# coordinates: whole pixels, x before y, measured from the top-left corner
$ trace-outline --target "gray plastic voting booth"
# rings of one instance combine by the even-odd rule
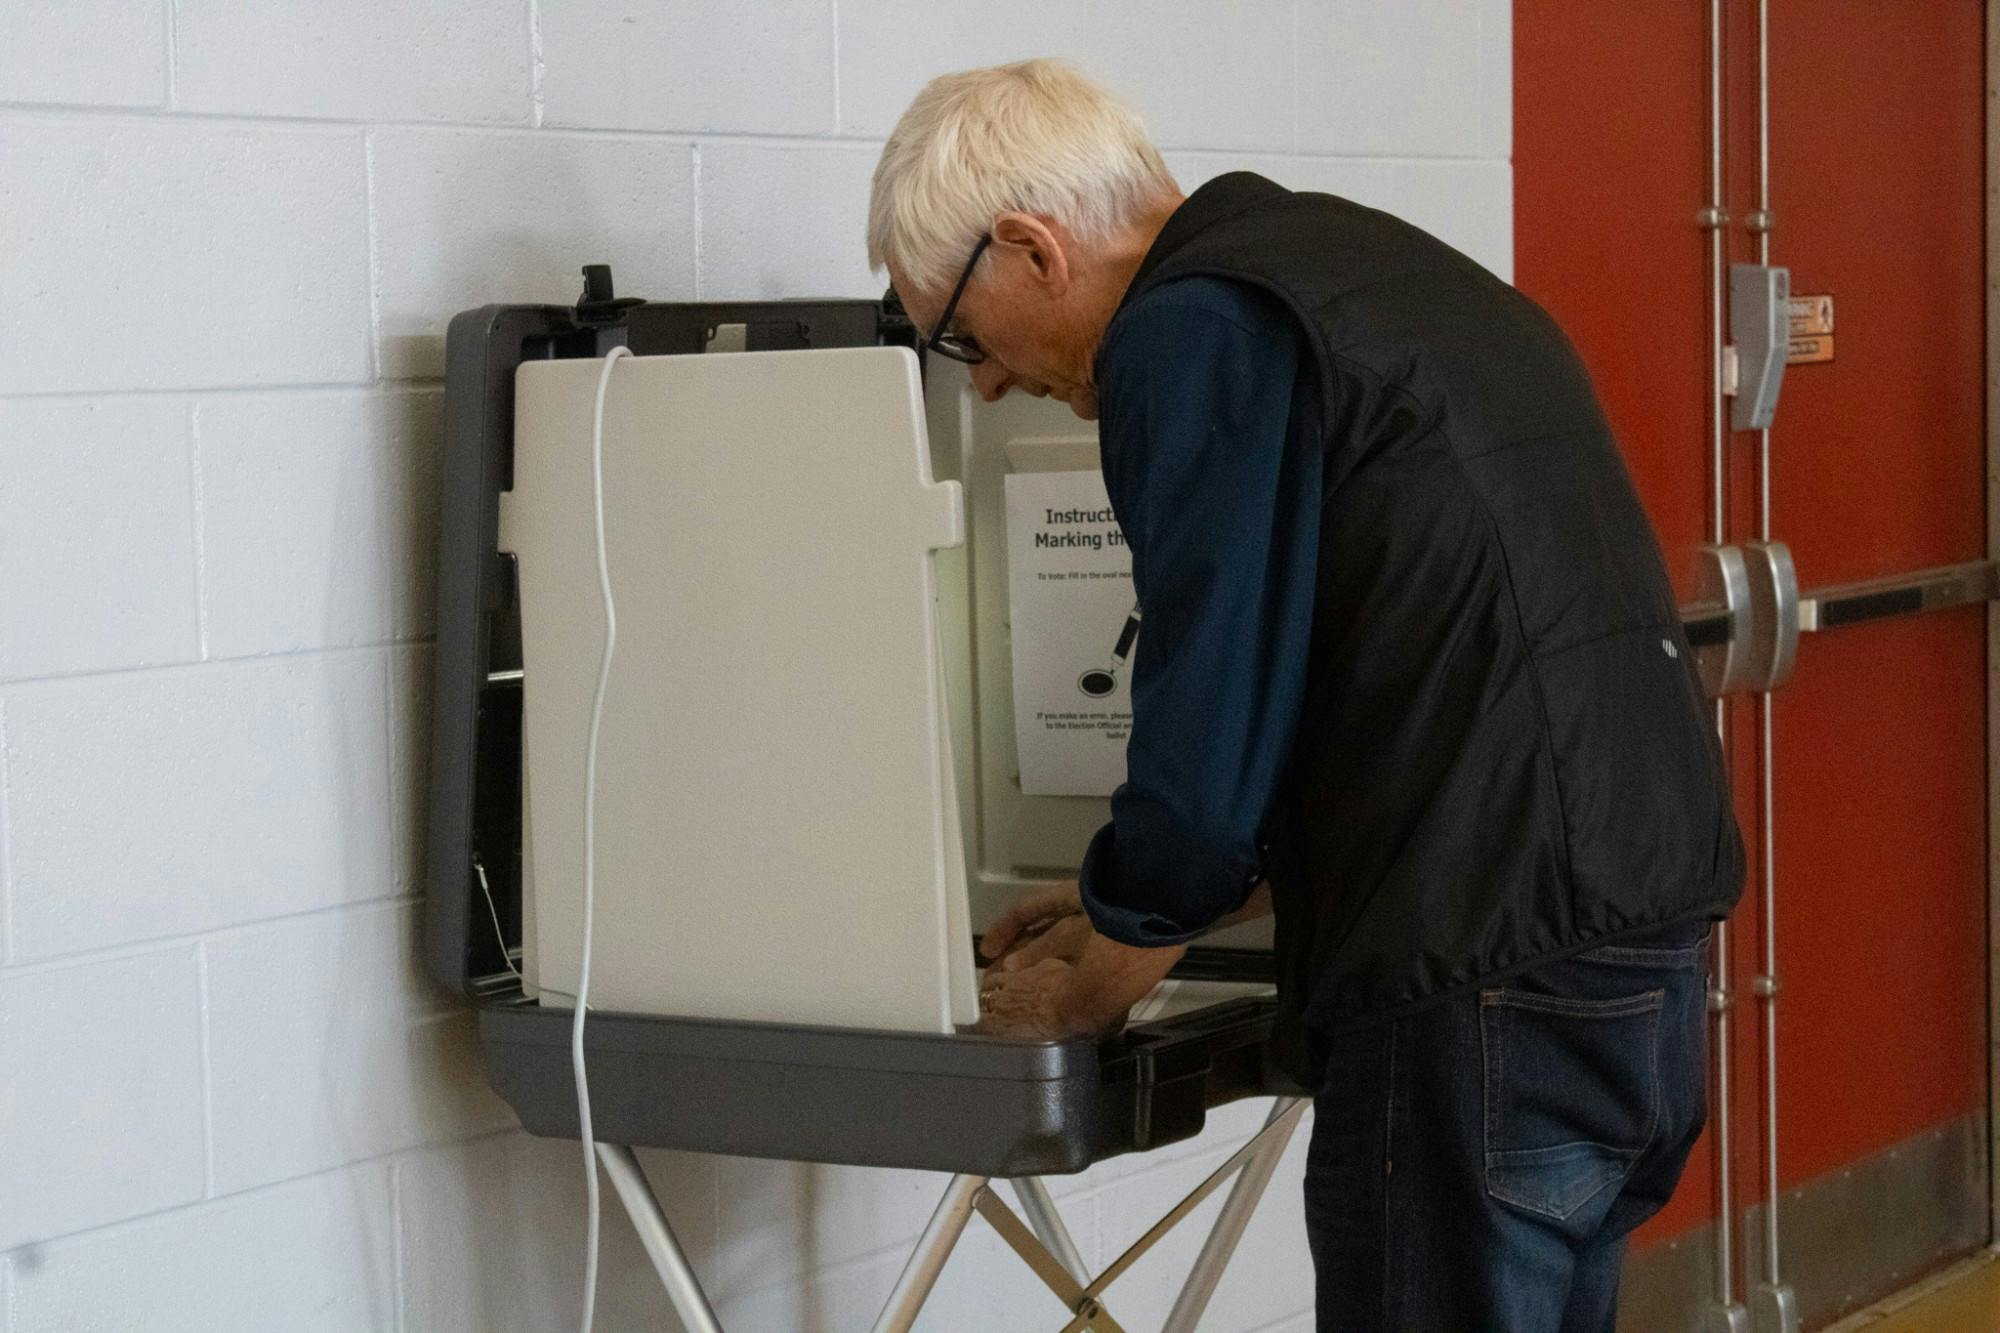
[[[923,378],[910,327],[891,302],[666,303],[613,299],[608,271],[595,268],[577,306],[491,305],[457,315],[449,327],[425,944],[431,974],[476,1006],[487,1075],[532,1134],[579,1135],[569,1044],[581,935],[584,743],[603,639],[592,502],[593,406],[607,351],[625,346],[604,390],[605,540],[620,633],[598,755],[592,991],[585,1041],[598,1155],[689,1328],[720,1327],[631,1150],[636,1146],[942,1171],[953,1176],[876,1327],[908,1329],[975,1209],[1073,1313],[1068,1329],[1117,1329],[1104,1289],[1211,1192],[1234,1181],[1166,1328],[1193,1329],[1306,1103],[1269,1061],[1271,956],[1252,939],[1191,951],[1167,1004],[1109,1041],[1011,1041],[963,1031],[977,1016],[974,932],[1016,889],[1068,873],[1106,808],[1101,796],[1025,794],[1013,745],[1004,478],[1095,467],[1089,437],[1033,401],[979,405],[956,365]],[[1039,1177],[1191,1138],[1212,1106],[1257,1095],[1276,1098],[1267,1126],[1100,1274],[1088,1274]],[[1130,626],[1082,651],[1098,689],[1132,646]],[[1020,1214],[992,1190],[997,1178],[1014,1182]]]

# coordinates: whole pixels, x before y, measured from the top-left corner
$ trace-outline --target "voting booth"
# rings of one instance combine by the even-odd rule
[[[449,324],[425,947],[432,975],[477,1006],[487,1075],[532,1134],[579,1135],[569,1044],[582,950],[586,836],[594,834],[594,929],[585,1051],[598,1153],[689,1327],[718,1327],[630,1150],[642,1146],[950,1172],[954,1178],[877,1327],[908,1328],[971,1211],[981,1212],[1075,1314],[1070,1328],[1116,1329],[1103,1289],[1201,1198],[1228,1182],[1232,1192],[1168,1328],[1192,1328],[1304,1104],[1267,1055],[1274,1004],[1269,946],[1253,927],[1198,948],[1116,1039],[1030,1042],[977,1034],[976,931],[1023,888],[1071,876],[1121,774],[1132,651],[1145,631],[1086,425],[1046,401],[978,402],[961,365],[920,362],[908,322],[884,302],[657,303],[616,299],[597,268],[577,306],[488,305]],[[1037,1178],[1194,1136],[1212,1105],[1273,1096],[1271,1124],[1118,1261],[1091,1277]],[[587,749],[607,625],[600,587],[598,539],[616,610],[617,648],[604,679],[592,822],[586,820]],[[1014,1181],[1023,1215],[992,1191],[992,1179]]]

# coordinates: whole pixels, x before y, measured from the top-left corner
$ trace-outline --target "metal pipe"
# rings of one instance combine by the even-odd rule
[[[1721,34],[1722,0],[1710,0],[1709,95],[1710,180],[1709,189],[1710,202],[1703,219],[1710,232],[1710,312],[1712,400],[1711,443],[1711,476],[1712,482],[1710,540],[1719,545],[1726,539],[1724,446],[1726,435],[1724,392],[1724,248],[1727,217],[1723,195],[1722,103]]]
[[[1724,391],[1724,306],[1726,209],[1724,203],[1722,93],[1723,0],[1709,0],[1709,125],[1709,202],[1700,219],[1709,230],[1711,379],[1710,460],[1711,488],[1710,539],[1716,546],[1726,542],[1726,407]],[[1709,1001],[1714,1016],[1716,1184],[1715,1326],[1740,1328],[1745,1318],[1735,1299],[1734,1274],[1735,1249],[1732,1177],[1731,1046],[1728,922],[1717,924],[1713,936]],[[1716,701],[1716,724],[1726,760],[1729,736],[1726,702]]]
[[[1758,231],[1760,242],[1760,263],[1769,262],[1768,237],[1772,225],[1769,188],[1770,170],[1769,53],[1769,0],[1759,0],[1758,11],[1759,33],[1759,191],[1758,208],[1762,218]]]
[[[1769,1287],[1780,1288],[1778,1205],[1779,1201],[1776,1002],[1777,998],[1773,716],[1773,695],[1767,690],[1760,695],[1762,864],[1761,905],[1762,927],[1762,969],[1753,987],[1761,1002],[1763,1019],[1765,1203],[1764,1218],[1764,1271]],[[1758,0],[1758,68],[1759,144],[1758,206],[1755,224],[1759,265],[1770,264],[1770,238],[1773,222],[1770,197],[1769,0]],[[1759,431],[1760,541],[1771,542],[1771,430],[1767,427]]]
[[[1012,1182],[1026,1220],[1036,1235],[1080,1287],[1089,1281],[1089,1273],[1066,1225],[1056,1209],[1043,1181],[1037,1177],[1021,1177]]]
[[[1709,1004],[1715,1016],[1715,1072],[1714,1081],[1717,1206],[1716,1239],[1716,1300],[1725,1311],[1735,1305],[1733,1264],[1734,1260],[1734,1205],[1731,1175],[1732,1131],[1728,1108],[1731,1096],[1729,1007],[1734,1002],[1727,984],[1729,960],[1729,922],[1718,922],[1713,931]]]
[[[1781,1277],[1777,1000],[1780,989],[1775,928],[1777,913],[1774,705],[1773,695],[1768,689],[1760,696],[1762,864],[1761,887],[1762,947],[1761,970],[1753,985],[1763,1013],[1764,1145],[1763,1285],[1757,1293],[1753,1321],[1768,1333],[1796,1333],[1800,1322],[1795,1295]],[[1759,0],[1759,198],[1754,220],[1760,266],[1771,263],[1771,234],[1775,226],[1770,190],[1770,150],[1771,146],[1769,0]],[[1759,432],[1760,540],[1772,542],[1772,432],[1768,426]]]
[[[1772,696],[1768,691],[1759,697],[1764,752],[1762,794],[1763,847],[1762,892],[1763,940],[1762,970],[1753,986],[1763,1009],[1765,1155],[1764,1268],[1767,1282],[1774,1287],[1779,1286],[1778,1160],[1777,1051],[1776,1003],[1778,985],[1775,956],[1775,843],[1773,825]]]
[[[908,1333],[971,1216],[979,1192],[986,1188],[987,1177],[960,1174],[951,1179],[942,1198],[889,1297],[874,1327],[876,1333]]]
[[[683,1325],[691,1333],[721,1333],[721,1326],[663,1210],[630,1146],[600,1142],[595,1145],[598,1158],[625,1208],[644,1247]]]
[[[1249,1221],[1255,1211],[1297,1124],[1295,1119],[1281,1131],[1271,1135],[1243,1167],[1185,1281],[1177,1299],[1161,1329],[1161,1333],[1193,1333]],[[1280,1098],[1276,1100],[1263,1128],[1272,1129],[1303,1099]]]

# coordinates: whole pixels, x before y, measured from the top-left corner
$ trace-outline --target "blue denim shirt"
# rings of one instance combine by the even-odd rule
[[[1105,333],[1096,364],[1103,471],[1114,511],[1132,552],[1135,594],[1144,618],[1132,660],[1132,725],[1127,748],[1127,780],[1112,794],[1112,820],[1092,838],[1080,874],[1084,907],[1099,932],[1131,945],[1162,946],[1189,940],[1239,906],[1260,877],[1259,833],[1288,757],[1302,703],[1313,607],[1322,467],[1320,394],[1301,326],[1276,299],[1255,286],[1200,276],[1161,286],[1119,313]]]

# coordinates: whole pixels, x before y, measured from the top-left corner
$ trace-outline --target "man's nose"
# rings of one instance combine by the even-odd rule
[[[996,402],[1016,383],[1016,377],[995,358],[990,356],[971,367],[971,375],[974,386],[985,402]]]

